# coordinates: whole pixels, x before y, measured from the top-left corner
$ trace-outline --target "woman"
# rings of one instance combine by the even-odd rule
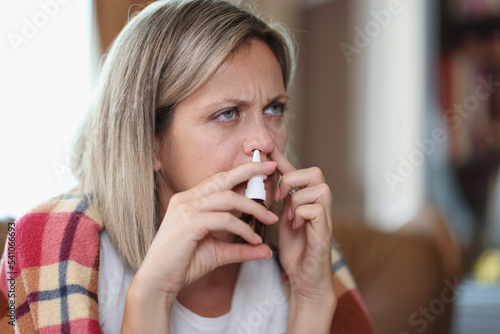
[[[62,197],[44,204],[16,222],[15,266],[9,269],[8,254],[4,254],[3,280],[9,282],[9,272],[14,271],[16,296],[9,301],[15,306],[16,324],[20,331],[77,332],[172,333],[282,333],[370,332],[371,328],[358,300],[353,299],[354,286],[345,267],[332,279],[332,253],[337,264],[341,260],[337,252],[331,252],[331,194],[319,168],[296,170],[283,154],[287,137],[284,115],[288,99],[286,90],[293,76],[294,60],[293,44],[284,30],[269,26],[248,12],[223,1],[196,0],[192,1],[158,1],[148,6],[129,22],[113,44],[105,62],[95,105],[77,141],[74,171],[81,183],[75,195]],[[242,213],[253,215],[267,225],[276,225],[278,231],[275,245],[280,252],[274,252],[239,218]],[[246,182],[255,175],[266,175],[266,208],[243,196]],[[284,297],[279,263],[289,282],[289,298]],[[283,201],[280,217],[268,210],[273,201]],[[261,163],[251,162],[254,149],[261,152]],[[236,235],[247,243],[234,243]],[[8,296],[8,283],[1,291]]]

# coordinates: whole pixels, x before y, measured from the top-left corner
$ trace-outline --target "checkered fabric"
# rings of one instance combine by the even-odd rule
[[[9,241],[8,239],[0,267],[0,315],[3,316],[0,322],[0,333],[13,332],[13,321],[9,307],[15,307],[15,328],[17,333],[100,333],[98,318],[97,291],[97,282],[99,262],[99,232],[102,228],[99,217],[90,207],[90,203],[87,197],[65,196],[48,202],[36,208],[16,221],[15,228],[10,247],[16,252],[9,258]],[[5,297],[10,295],[10,301]],[[14,285],[9,284],[13,281]]]
[[[100,333],[98,310],[97,284],[99,264],[99,234],[103,226],[101,217],[87,196],[61,196],[37,207],[16,221],[15,226],[10,232],[0,265],[0,333],[60,333]],[[333,275],[338,300],[331,333],[375,333],[348,269],[345,265],[338,249],[335,246],[332,250],[333,260]],[[289,290],[286,275],[283,274],[284,289]]]

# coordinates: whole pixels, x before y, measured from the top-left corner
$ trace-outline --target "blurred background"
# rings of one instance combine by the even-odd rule
[[[299,49],[299,62],[288,120],[291,135],[288,153],[298,167],[320,166],[334,196],[335,237],[355,278],[378,333],[500,333],[500,179],[498,175],[500,154],[500,0],[249,0],[264,16],[284,23],[294,33]],[[92,96],[102,55],[132,13],[142,8],[149,1],[109,0],[25,0],[21,2],[4,2],[0,17],[0,88],[0,217],[5,221],[16,218],[41,201],[64,192],[74,184],[67,162],[74,133],[85,114]]]

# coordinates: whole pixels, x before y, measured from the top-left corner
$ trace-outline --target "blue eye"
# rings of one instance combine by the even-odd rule
[[[236,117],[236,111],[234,109],[230,109],[218,114],[220,115],[216,117],[219,118],[223,120],[228,120],[234,118],[235,115]]]
[[[268,114],[275,115],[281,115],[285,110],[285,105],[281,103],[278,103],[267,108],[264,112]]]
[[[229,109],[222,112],[215,117],[216,120],[225,121],[229,121],[235,118],[238,114],[237,110],[233,109]]]

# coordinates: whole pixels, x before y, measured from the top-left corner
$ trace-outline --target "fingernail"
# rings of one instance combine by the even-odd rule
[[[278,221],[279,219],[279,218],[274,212],[270,211],[268,211],[268,214],[272,217],[274,221]]]
[[[268,255],[267,259],[270,259],[273,255],[272,249],[270,252],[270,255]]]
[[[291,205],[288,210],[288,219],[292,220],[291,219],[293,218],[292,214],[292,210]]]
[[[265,163],[263,164],[270,165],[276,165],[276,162],[272,161],[266,161],[262,163]]]
[[[254,237],[258,244],[261,244],[263,241],[259,234],[255,233],[254,232]]]
[[[274,197],[275,200],[278,201],[280,200],[280,189],[279,186],[276,190]]]

